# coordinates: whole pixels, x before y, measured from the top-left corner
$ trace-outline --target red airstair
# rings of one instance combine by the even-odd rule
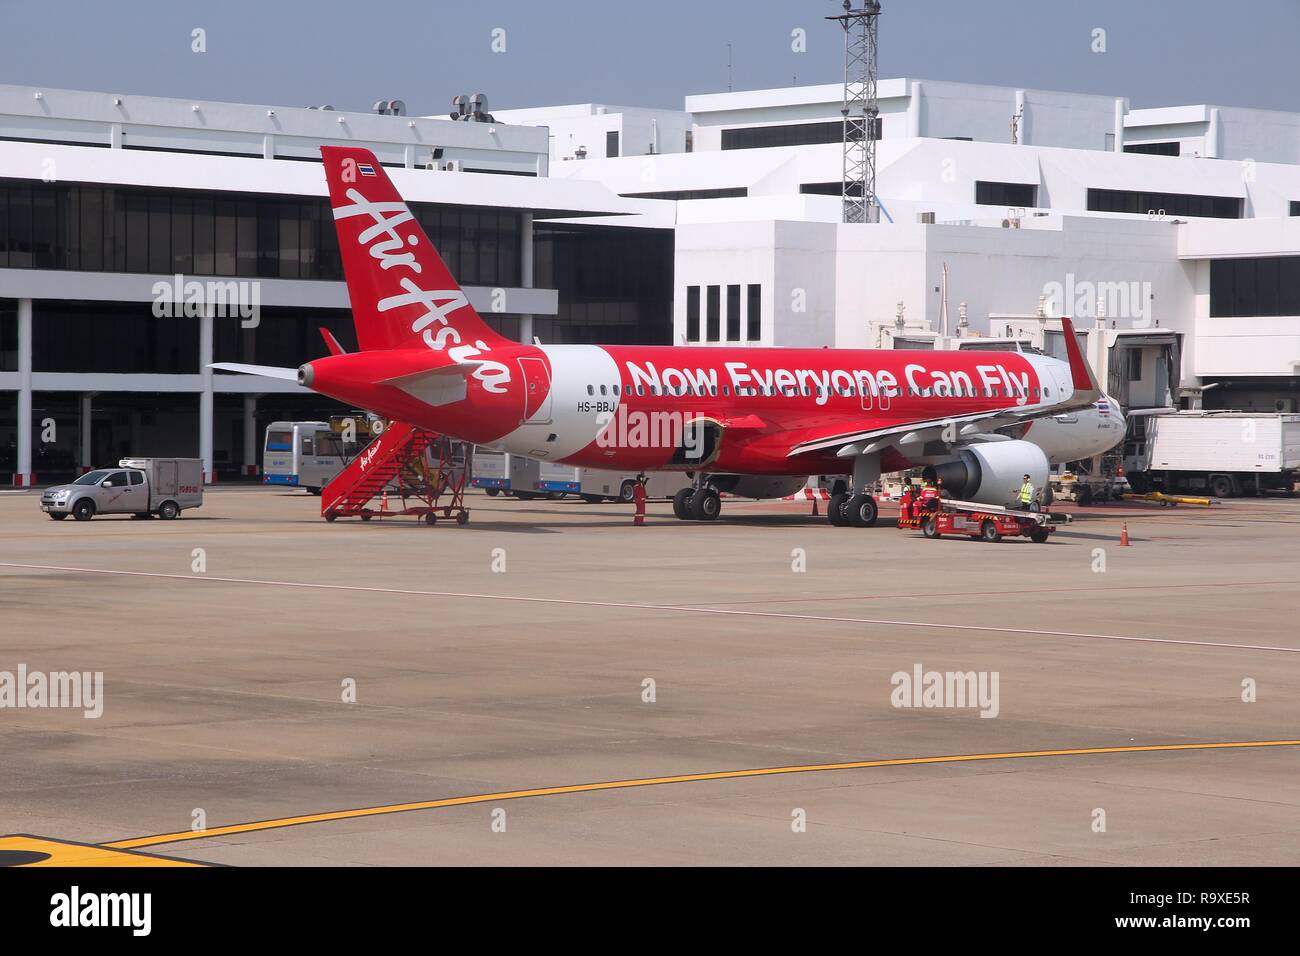
[[[321,515],[330,522],[340,517],[360,517],[364,522],[376,517],[419,516],[429,525],[437,524],[438,512],[464,526],[470,518],[464,502],[464,492],[471,469],[472,447],[405,422],[390,422],[321,492]],[[389,508],[390,493],[401,503]],[[374,508],[369,505],[377,497],[381,499],[380,508]]]

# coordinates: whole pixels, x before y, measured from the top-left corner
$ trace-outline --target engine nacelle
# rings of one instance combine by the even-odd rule
[[[1047,483],[1050,465],[1043,450],[1031,442],[1020,440],[978,443],[961,448],[954,459],[923,468],[923,477],[930,480],[941,479],[944,492],[955,499],[986,504],[1006,505],[1014,503],[1025,474],[1029,474],[1040,497]]]
[[[764,499],[781,498],[793,494],[806,484],[808,476],[760,476],[710,475],[709,482],[720,491],[742,498]]]

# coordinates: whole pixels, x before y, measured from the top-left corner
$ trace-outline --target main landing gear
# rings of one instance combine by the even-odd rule
[[[871,527],[876,523],[878,516],[878,508],[874,497],[869,494],[861,493],[850,495],[842,485],[837,485],[830,499],[827,514],[829,522],[835,526]]]
[[[680,489],[673,497],[673,510],[676,517],[682,520],[713,521],[719,517],[721,504],[719,492],[705,483],[703,476],[696,479],[695,486]]]

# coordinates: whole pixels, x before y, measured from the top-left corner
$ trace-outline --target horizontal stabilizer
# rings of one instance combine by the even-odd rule
[[[298,382],[298,369],[235,363],[214,363],[207,366],[213,369]]]

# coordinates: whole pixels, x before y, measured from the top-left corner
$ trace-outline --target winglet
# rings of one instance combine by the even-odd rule
[[[318,331],[321,335],[331,355],[336,355],[347,354],[329,329],[324,327],[319,327]]]
[[[1067,357],[1072,379],[1072,385],[1077,399],[1080,392],[1093,393],[1093,400],[1100,395],[1100,389],[1090,368],[1079,347],[1072,321],[1068,318],[1062,316],[1061,320]]]

